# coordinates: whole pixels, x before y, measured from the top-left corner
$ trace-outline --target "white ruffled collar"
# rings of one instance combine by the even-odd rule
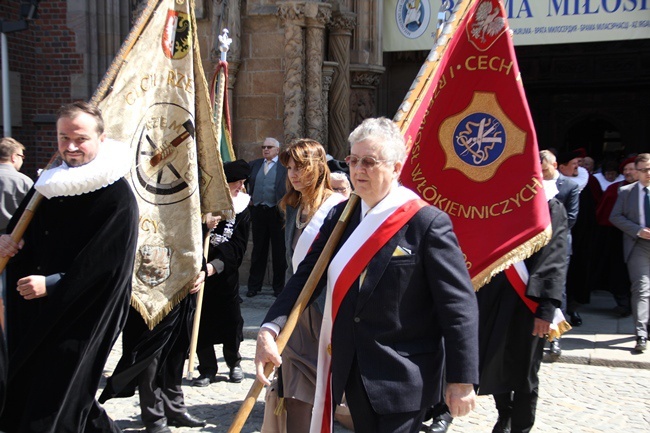
[[[234,210],[235,210],[235,214],[239,214],[247,208],[250,202],[251,196],[246,193],[240,191],[237,196],[232,198]]]
[[[100,146],[97,156],[90,162],[78,167],[70,167],[63,161],[60,166],[43,171],[35,185],[35,189],[48,199],[60,196],[75,196],[95,191],[112,184],[127,174],[131,168],[133,159],[131,150],[127,144],[113,140],[106,139]]]

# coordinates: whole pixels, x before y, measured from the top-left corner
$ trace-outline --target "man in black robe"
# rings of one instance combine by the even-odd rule
[[[539,384],[538,373],[541,363],[545,341],[543,337],[548,334],[556,309],[560,307],[566,273],[567,214],[563,206],[556,198],[549,201],[553,234],[550,243],[525,261],[529,277],[524,296],[538,304],[534,314],[510,283],[504,272],[497,275],[477,293],[480,321],[479,326],[480,372],[479,394],[493,394],[499,416],[492,433],[528,433],[534,425]]]
[[[224,171],[234,206],[235,217],[228,220],[216,220],[210,224],[210,244],[208,252],[207,275],[196,351],[199,361],[200,376],[193,381],[193,386],[207,386],[217,380],[216,376],[218,368],[214,345],[223,344],[224,359],[229,369],[229,381],[236,383],[243,381],[243,372],[240,365],[241,357],[239,350],[243,337],[243,318],[241,313],[239,291],[239,269],[245,254],[248,242],[250,227],[250,196],[241,190],[250,173],[250,166],[243,160],[224,163]]]
[[[136,201],[124,176],[130,168],[131,160],[127,145],[106,139],[100,110],[84,102],[76,102],[60,108],[57,123],[58,148],[62,161],[60,165],[43,172],[34,189],[44,196],[20,243],[14,242],[9,235],[0,236],[0,256],[11,257],[7,269],[7,334],[9,354],[7,400],[12,407],[0,417],[0,430],[7,432],[120,432],[118,428],[98,404],[95,397],[106,360],[125,322],[131,296],[131,282],[136,245],[138,213]],[[12,230],[35,191],[31,190],[10,222],[8,231]]]

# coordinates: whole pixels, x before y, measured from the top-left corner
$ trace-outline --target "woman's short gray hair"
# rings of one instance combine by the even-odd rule
[[[350,134],[348,139],[351,146],[359,142],[366,140],[371,140],[381,145],[381,158],[391,162],[403,162],[406,158],[406,146],[403,136],[395,123],[391,120],[384,117],[378,118],[370,118],[366,119]]]

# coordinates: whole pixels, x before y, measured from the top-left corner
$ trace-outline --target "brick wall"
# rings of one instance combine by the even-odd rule
[[[21,73],[21,89],[11,88],[12,93],[19,92],[22,99],[22,127],[12,127],[12,135],[26,146],[26,159],[22,171],[30,177],[35,177],[37,169],[45,166],[56,150],[55,124],[52,117],[59,106],[71,100],[71,85],[70,76],[83,71],[83,56],[76,52],[75,35],[66,27],[67,1],[50,0],[39,4],[38,13],[41,18],[32,22],[27,30],[8,34],[9,66],[11,71]],[[0,2],[0,15],[8,20],[19,20],[19,2],[14,2]]]

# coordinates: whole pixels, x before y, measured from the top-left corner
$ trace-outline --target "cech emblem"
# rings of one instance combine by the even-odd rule
[[[466,29],[469,40],[479,51],[486,51],[506,30],[506,19],[502,8],[498,0],[483,0],[476,9],[475,15],[469,19]]]
[[[170,268],[172,252],[171,248],[162,246],[142,245],[139,251],[141,260],[140,265],[136,274],[139,280],[151,287],[155,287],[165,281],[170,275]]]
[[[169,9],[168,11],[162,36],[162,48],[166,57],[177,60],[183,58],[188,54],[192,44],[192,37],[190,19],[187,13]]]
[[[475,92],[472,101],[463,111],[444,120],[441,124],[439,132],[439,139],[446,156],[446,163],[443,169],[454,168],[459,170],[472,180],[478,182],[483,182],[492,178],[502,163],[511,156],[523,153],[526,145],[526,132],[515,125],[501,108],[494,93]]]
[[[499,121],[493,116],[487,113],[478,112],[470,114],[461,121],[454,132],[455,149],[459,157],[465,162],[471,165],[478,166],[483,166],[488,165],[496,160],[503,152],[505,145],[506,134],[505,130]]]
[[[398,0],[395,13],[395,17],[398,29],[402,35],[410,39],[415,39],[419,37],[426,31],[429,26],[431,14],[430,5],[430,1],[412,0]]]
[[[149,108],[143,117],[133,138],[132,148],[136,148],[136,164],[131,173],[131,181],[135,190],[142,199],[149,203],[157,205],[168,205],[180,202],[190,197],[198,187],[196,172],[196,151],[194,122],[190,112],[179,105],[170,103],[156,103]]]

